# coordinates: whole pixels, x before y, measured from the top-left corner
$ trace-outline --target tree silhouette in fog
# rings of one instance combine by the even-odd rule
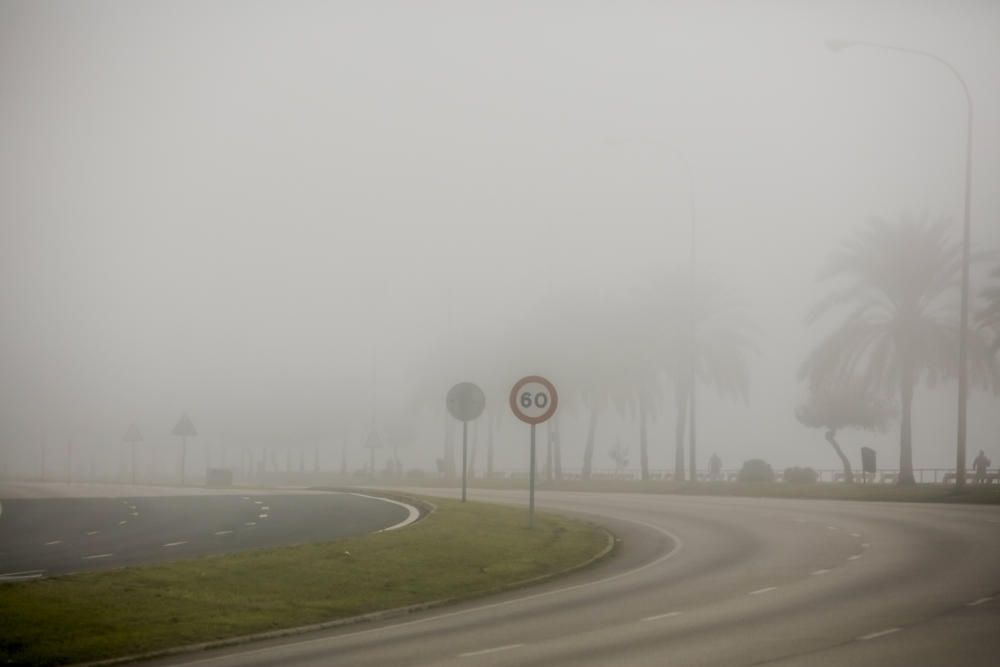
[[[990,338],[990,349],[994,354],[1000,350],[1000,266],[996,266],[990,274],[992,281],[982,292],[985,304],[977,317],[979,324],[986,329]]]
[[[736,301],[714,283],[702,280],[691,291],[689,277],[678,275],[664,275],[651,282],[644,293],[647,326],[656,333],[658,349],[653,358],[673,387],[676,419],[675,424],[675,480],[685,480],[685,464],[684,441],[686,432],[694,427],[688,421],[692,391],[696,382],[713,388],[724,397],[747,401],[749,394],[749,355],[754,348],[752,340],[753,328]],[[696,467],[696,451],[692,437],[689,466],[693,471]]]
[[[803,426],[826,429],[825,437],[839,458],[843,467],[844,481],[849,484],[854,480],[850,462],[836,439],[837,431],[847,428],[853,428],[881,432],[885,430],[888,422],[895,414],[895,408],[889,401],[871,392],[863,379],[851,378],[847,381],[835,384],[821,384],[810,386],[807,400],[796,409],[796,416]]]
[[[812,386],[825,391],[859,377],[865,390],[898,397],[900,402],[900,484],[914,484],[912,453],[912,405],[915,388],[922,383],[933,386],[942,379],[956,375],[958,332],[956,311],[961,263],[961,246],[950,236],[950,226],[944,222],[929,222],[926,215],[917,218],[903,214],[895,223],[875,218],[861,228],[835,251],[820,275],[820,281],[833,285],[830,292],[809,312],[807,323],[812,324],[836,313],[842,313],[840,324],[813,349],[801,370]],[[983,338],[970,332],[969,358],[972,377],[983,384],[995,384],[996,369],[987,359]]]

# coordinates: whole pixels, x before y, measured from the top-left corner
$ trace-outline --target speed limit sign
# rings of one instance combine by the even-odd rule
[[[558,406],[558,394],[553,384],[541,376],[528,376],[518,381],[512,389],[510,396],[510,405],[513,412],[520,420],[533,425],[545,422],[554,415]]]
[[[534,526],[534,509],[536,454],[536,425],[544,422],[554,415],[558,406],[558,395],[553,384],[541,376],[527,376],[518,381],[511,390],[510,399],[510,406],[515,415],[522,421],[530,424],[529,505],[529,529]]]

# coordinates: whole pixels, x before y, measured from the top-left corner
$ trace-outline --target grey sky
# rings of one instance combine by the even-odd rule
[[[637,284],[660,268],[684,268],[690,241],[691,199],[697,209],[699,269],[734,286],[761,329],[749,408],[706,398],[700,435],[705,456],[717,449],[729,466],[751,456],[835,468],[821,437],[794,422],[795,371],[817,333],[803,328],[803,314],[819,293],[814,274],[832,248],[870,215],[893,218],[906,209],[961,221],[965,103],[950,72],[930,60],[859,48],[833,55],[824,45],[833,36],[932,50],[956,65],[975,98],[973,220],[975,249],[1000,249],[1000,3],[967,1],[410,3],[402,2],[0,2],[0,391],[4,448],[22,447],[37,434],[87,430],[116,437],[133,419],[165,433],[184,408],[211,434],[245,428],[279,439],[293,429],[324,432],[339,420],[331,402],[369,396],[372,348],[379,348],[380,401],[406,401],[429,350],[447,330],[500,331],[547,294],[578,284]],[[914,447],[917,467],[953,464],[954,385],[918,394]],[[970,451],[985,447],[1000,459],[998,399],[975,395],[970,412]],[[425,466],[438,454],[440,434],[427,423],[408,462]],[[616,437],[634,443],[634,426],[609,422],[599,437],[597,465],[611,465],[604,453]],[[654,466],[669,467],[670,418],[654,426]],[[569,428],[569,464],[579,458],[583,423]],[[892,432],[878,446],[889,463],[898,456]],[[500,463],[519,465],[520,449],[505,453]],[[848,436],[851,448],[873,437]]]

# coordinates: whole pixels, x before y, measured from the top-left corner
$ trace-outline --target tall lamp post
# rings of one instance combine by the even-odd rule
[[[961,85],[966,97],[967,106],[964,205],[962,250],[960,323],[958,371],[958,413],[956,463],[956,487],[963,488],[966,482],[966,449],[968,378],[967,346],[969,307],[970,234],[971,229],[970,218],[972,145],[973,111],[973,101],[967,84],[957,69],[949,62],[934,54],[915,49],[862,41],[830,40],[826,43],[832,51],[839,52],[851,47],[866,47],[892,51],[931,59],[946,67],[955,77]]]

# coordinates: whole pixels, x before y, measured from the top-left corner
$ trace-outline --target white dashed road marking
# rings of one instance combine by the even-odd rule
[[[832,570],[828,569],[820,569],[815,571],[814,571],[810,574],[813,576],[819,576],[824,575],[830,572]]]
[[[778,588],[773,586],[772,587],[768,587],[756,590],[747,594],[749,595],[757,595],[765,593],[776,590]]]
[[[51,546],[61,544],[61,540],[54,540],[45,543],[45,546]]]
[[[859,533],[851,533],[851,537],[856,538],[860,538],[863,536]]]
[[[459,654],[459,657],[470,657],[488,654],[513,649],[523,646],[525,644],[511,644],[513,645],[508,645],[470,652]]]
[[[865,641],[874,639],[882,637],[887,635],[892,634],[901,630],[901,628],[895,627],[861,636],[857,638],[860,641]]]
[[[967,604],[967,606],[972,607],[980,605],[990,601],[994,598],[991,597],[985,597],[976,600]]]
[[[95,535],[99,533],[99,531],[95,530],[94,531],[90,531],[86,532],[86,535],[90,536]]]
[[[645,622],[646,621],[654,621],[677,616],[681,614],[681,611],[673,611],[665,613],[644,618],[640,619]]]
[[[108,558],[114,555],[110,553],[106,553],[104,554],[99,554],[84,556],[83,559],[86,560],[97,559]]]
[[[39,578],[43,575],[44,570],[32,570],[28,571],[23,571],[6,573],[0,574],[0,582],[10,582],[27,580]]]
[[[248,526],[255,526],[256,524],[256,522],[246,522],[245,525]]]
[[[219,536],[224,535],[231,534],[234,532],[231,530],[222,530],[224,531],[219,531],[215,532],[215,535]]]
[[[862,554],[855,554],[850,556],[849,557],[848,555],[847,560],[852,561],[860,559],[862,556]]]
[[[261,514],[257,517],[263,519],[268,518],[269,515],[267,514]]]
[[[178,541],[176,542],[167,543],[161,546],[165,547],[172,547],[187,544],[187,541]]]

